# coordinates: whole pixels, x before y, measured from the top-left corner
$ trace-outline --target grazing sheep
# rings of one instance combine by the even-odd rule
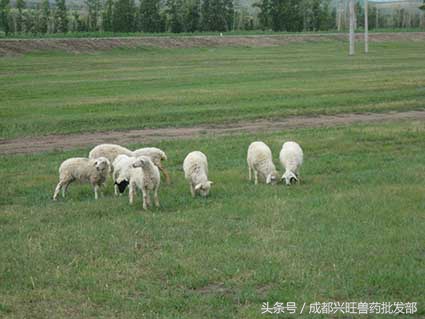
[[[89,158],[105,157],[109,160],[112,165],[111,170],[112,174],[114,170],[114,161],[118,155],[126,155],[132,157],[146,156],[150,157],[153,162],[163,173],[165,177],[168,185],[170,182],[170,177],[168,171],[162,166],[162,161],[167,159],[166,153],[156,147],[142,148],[134,151],[134,152],[126,148],[116,144],[100,144],[92,149],[89,154]]]
[[[285,172],[282,177],[282,180],[285,180],[286,185],[295,184],[299,179],[299,171],[301,166],[303,162],[303,152],[299,144],[295,142],[290,141],[283,144],[280,154],[279,158],[282,165],[285,170]]]
[[[100,157],[95,159],[81,158],[71,158],[64,161],[59,168],[59,182],[56,187],[53,197],[55,201],[61,189],[63,198],[69,185],[70,184],[75,181],[86,182],[90,183],[94,187],[95,199],[98,199],[98,190],[104,183],[110,171],[110,163],[108,159],[104,157]]]
[[[258,175],[260,175],[260,178],[266,182],[266,184],[276,184],[278,180],[278,174],[272,160],[272,153],[269,147],[263,142],[258,141],[250,144],[247,155],[247,160],[249,172],[249,180],[252,180],[252,171],[254,174],[255,184],[258,184]]]
[[[158,148],[154,147],[148,147],[144,148],[138,149],[132,152],[132,155],[135,157],[144,156],[148,156],[164,175],[166,179],[167,184],[170,184],[170,176],[168,172],[164,167],[162,163],[162,161],[167,160],[167,156],[166,156],[165,152]]]
[[[196,193],[198,193],[202,196],[208,196],[211,186],[214,183],[208,180],[208,164],[206,155],[199,151],[195,151],[188,154],[185,159],[183,164],[183,168],[185,175],[186,180],[189,182],[192,197],[195,197]]]
[[[130,172],[131,166],[135,161],[136,159],[123,154],[116,157],[113,163],[114,171],[112,176],[114,183],[114,191],[115,195],[122,194],[126,188],[129,183],[130,177]]]
[[[130,204],[133,204],[134,198],[136,191],[136,187],[142,190],[143,196],[143,209],[147,209],[151,205],[150,196],[150,191],[154,191],[154,202],[156,207],[160,206],[158,195],[158,191],[160,183],[160,175],[158,167],[153,163],[149,157],[145,156],[141,156],[136,158],[132,164],[131,164],[129,184],[129,200]]]
[[[113,144],[100,144],[92,149],[89,153],[89,158],[92,159],[100,157],[104,157],[108,159],[111,164],[114,162],[115,158],[119,155],[123,154],[128,156],[132,156],[132,151],[126,148],[119,145]],[[114,168],[112,164],[111,170],[111,173],[113,173]]]

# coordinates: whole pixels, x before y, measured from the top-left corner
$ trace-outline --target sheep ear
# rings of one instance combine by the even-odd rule
[[[195,191],[197,191],[201,189],[202,188],[202,184],[200,183],[201,184],[197,184],[195,187]]]
[[[208,182],[210,186],[214,184],[212,181],[208,181]]]
[[[271,182],[271,174],[269,174],[266,179],[266,184],[270,184]]]
[[[139,159],[135,162],[134,162],[132,166],[134,167],[132,168],[144,167],[145,163],[143,159]]]

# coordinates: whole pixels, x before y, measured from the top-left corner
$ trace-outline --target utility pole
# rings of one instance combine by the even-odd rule
[[[364,25],[365,31],[364,39],[365,43],[365,53],[367,54],[369,50],[368,35],[368,0],[365,0],[365,6],[364,10],[365,14],[365,27]]]
[[[354,0],[349,0],[349,23],[350,27],[349,34],[349,55],[351,56],[355,54],[355,32],[354,27],[355,29],[354,23],[355,25],[354,17],[355,13],[354,6]]]

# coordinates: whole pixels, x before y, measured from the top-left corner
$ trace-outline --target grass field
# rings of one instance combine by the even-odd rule
[[[246,134],[183,140],[164,141],[156,145],[166,151],[173,184],[160,186],[161,208],[143,212],[140,194],[134,206],[129,206],[127,197],[114,198],[110,181],[103,196],[97,201],[88,185],[71,184],[67,199],[53,202],[51,197],[58,178],[57,168],[65,158],[88,155],[89,148],[20,155],[0,155],[2,190],[0,194],[0,318],[194,318],[386,318],[390,316],[309,315],[307,309],[304,315],[261,315],[262,302],[296,302],[299,308],[305,303],[328,302],[418,302],[418,313],[405,318],[425,318],[425,122],[418,119],[325,128],[301,128],[272,133]],[[150,127],[183,126],[295,115],[313,115],[371,111],[380,112],[425,109],[424,42],[397,42],[373,43],[370,56],[347,57],[345,43],[329,41],[322,43],[302,43],[279,47],[256,48],[128,49],[92,54],[68,54],[57,52],[0,58],[0,137],[4,140],[29,136]],[[305,155],[301,184],[292,187],[253,185],[247,181],[246,149],[253,140],[263,140],[272,148],[276,165],[281,142],[294,139],[302,145]],[[197,148],[208,155],[210,178],[214,183],[211,197],[192,199],[181,168],[185,154]],[[141,142],[130,148],[144,146]]]
[[[415,121],[340,128],[302,129],[266,135],[248,135],[215,139],[163,142],[159,146],[168,152],[173,185],[162,187],[160,193],[162,208],[142,213],[140,197],[134,207],[128,206],[127,197],[113,198],[110,184],[104,197],[95,203],[90,187],[71,185],[68,199],[55,202],[50,200],[57,178],[57,167],[64,158],[86,154],[87,150],[0,158],[3,189],[1,193],[0,236],[0,316],[21,318],[267,318],[260,315],[261,302],[311,302],[342,301],[419,302],[417,318],[425,317],[425,256],[424,217],[425,169],[425,127],[423,122]],[[302,184],[294,187],[255,185],[248,183],[245,154],[248,143],[259,138],[270,144],[276,157],[282,141],[293,138],[303,145],[306,156]],[[192,200],[181,170],[181,163],[186,153],[195,148],[209,154],[210,178],[216,183],[210,198]]]
[[[158,49],[154,48],[117,50],[93,54],[73,54],[56,53],[34,54],[17,57],[5,57],[0,59],[0,137],[5,138],[42,135],[52,133],[67,133],[164,126],[188,126],[201,123],[221,123],[244,119],[271,118],[292,115],[330,114],[346,112],[405,110],[423,108],[425,101],[425,61],[423,57],[425,46],[423,42],[389,42],[372,44],[370,56],[360,54],[352,58],[348,57],[345,43],[332,41],[321,43],[306,43],[264,48],[230,48]]]

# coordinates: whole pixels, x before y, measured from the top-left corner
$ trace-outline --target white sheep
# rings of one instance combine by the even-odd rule
[[[111,169],[111,173],[113,173],[114,167],[113,168],[113,163],[116,157],[119,155],[123,154],[129,156],[133,156],[132,151],[126,148],[119,145],[113,144],[100,144],[92,149],[89,153],[89,157],[90,159],[94,159],[99,157],[103,157],[107,158],[112,165]]]
[[[53,197],[55,201],[61,189],[63,198],[69,185],[70,184],[75,181],[86,182],[90,183],[94,187],[95,199],[98,199],[98,190],[104,183],[110,171],[110,163],[108,159],[104,157],[100,157],[95,159],[81,158],[71,158],[66,160],[60,165],[59,172],[59,182],[56,187]]]
[[[198,193],[202,196],[208,196],[209,192],[211,188],[212,182],[208,180],[208,164],[206,155],[201,152],[197,151],[193,151],[186,156],[183,163],[183,168],[186,180],[189,182],[192,197],[195,197],[196,193]]]
[[[145,156],[137,157],[131,165],[129,179],[129,201],[132,205],[134,201],[134,196],[136,192],[136,188],[142,189],[143,197],[143,209],[147,209],[151,205],[150,196],[150,192],[153,191],[154,193],[154,202],[156,207],[160,206],[158,195],[158,193],[160,182],[160,175],[158,167],[151,161],[149,157]]]
[[[136,158],[127,156],[128,155],[121,154],[116,157],[113,163],[114,171],[112,176],[114,183],[114,191],[115,195],[117,195],[124,192],[126,188],[129,183],[130,177],[130,173],[131,165],[135,162]]]
[[[167,184],[170,184],[170,176],[168,172],[163,165],[163,161],[167,160],[167,156],[166,156],[165,152],[158,148],[154,147],[148,147],[144,148],[138,149],[132,152],[132,156],[136,157],[143,156],[148,156],[164,175],[166,179]]]
[[[250,144],[247,155],[247,161],[249,172],[249,180],[252,180],[252,171],[254,175],[255,184],[258,184],[259,175],[260,175],[260,179],[264,180],[268,184],[276,184],[278,180],[278,174],[272,159],[272,153],[269,147],[265,143],[258,141]]]
[[[295,142],[290,141],[283,144],[280,154],[279,158],[282,165],[285,170],[285,172],[282,177],[282,180],[285,180],[286,185],[295,184],[299,179],[299,171],[301,166],[303,162],[303,152],[299,144]]]
[[[170,183],[170,177],[168,171],[163,167],[162,162],[163,160],[167,160],[167,157],[164,151],[160,150],[159,148],[151,147],[143,148],[135,150],[134,152],[126,148],[116,144],[100,144],[92,149],[89,154],[89,158],[105,157],[109,160],[112,165],[111,170],[112,174],[114,170],[114,161],[118,155],[126,155],[132,157],[146,156],[150,157],[153,162],[163,173],[165,177],[168,184]]]

